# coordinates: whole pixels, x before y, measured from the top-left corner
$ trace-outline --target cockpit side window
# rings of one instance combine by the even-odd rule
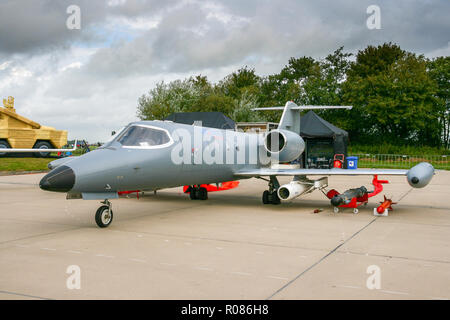
[[[133,147],[147,147],[158,146],[166,144],[170,142],[170,139],[168,135],[165,131],[147,127],[143,126],[136,125],[130,127],[121,134],[116,141],[124,146]]]

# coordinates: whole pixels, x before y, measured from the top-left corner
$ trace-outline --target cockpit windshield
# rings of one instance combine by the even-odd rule
[[[128,128],[118,137],[116,141],[124,146],[129,147],[147,147],[160,146],[166,144],[170,142],[170,138],[166,131],[160,129],[152,128],[145,126],[137,125],[133,125]]]

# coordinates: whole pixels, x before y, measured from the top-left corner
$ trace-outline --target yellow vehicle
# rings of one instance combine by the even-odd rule
[[[51,127],[43,126],[35,122],[17,114],[14,105],[14,97],[8,97],[8,99],[3,99],[3,103],[4,107],[0,107],[0,151],[2,148],[33,149],[38,149],[42,150],[49,149],[59,149],[67,144],[67,131],[63,130],[57,130]],[[32,154],[37,157],[47,157],[51,152],[38,152]],[[5,156],[6,152],[0,153],[0,156]]]

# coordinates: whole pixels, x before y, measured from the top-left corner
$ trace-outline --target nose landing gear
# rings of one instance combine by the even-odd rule
[[[100,228],[104,228],[109,226],[113,220],[113,216],[112,205],[106,198],[102,203],[103,205],[99,207],[95,215],[95,220],[97,224]]]

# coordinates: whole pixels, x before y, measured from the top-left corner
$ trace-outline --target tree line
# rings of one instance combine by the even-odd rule
[[[369,46],[353,55],[344,51],[342,46],[324,58],[319,60],[309,57],[290,58],[286,66],[278,73],[266,76],[258,76],[254,69],[246,66],[230,74],[217,83],[211,83],[206,76],[198,75],[182,80],[176,80],[168,83],[160,82],[146,94],[142,95],[138,101],[138,117],[144,120],[162,119],[174,112],[219,111],[238,122],[259,121],[267,121],[278,122],[281,115],[277,112],[254,112],[252,108],[284,105],[289,100],[301,105],[353,105],[353,110],[321,110],[317,112],[320,116],[339,127],[349,132],[351,142],[357,144],[380,144],[428,146],[446,149],[450,148],[450,112],[449,95],[450,57],[439,57],[432,59],[403,50],[396,44],[386,43],[378,46]]]

